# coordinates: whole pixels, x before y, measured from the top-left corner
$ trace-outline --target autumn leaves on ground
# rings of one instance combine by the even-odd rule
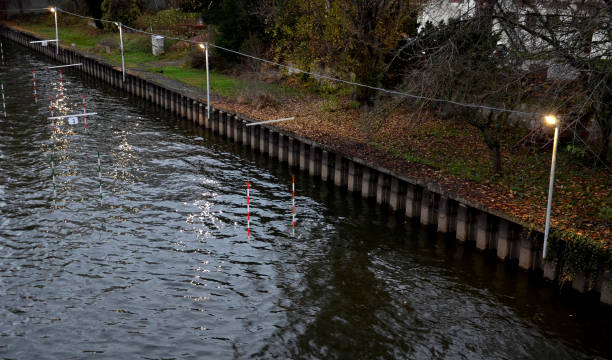
[[[532,224],[542,232],[544,227],[551,156],[551,151],[533,151],[531,147],[512,149],[528,131],[519,128],[509,129],[508,136],[504,139],[503,176],[494,175],[491,170],[491,155],[478,132],[462,123],[451,120],[441,120],[433,114],[409,115],[400,108],[374,128],[365,124],[367,115],[362,111],[343,106],[334,111],[325,110],[325,100],[314,97],[300,101],[283,101],[281,105],[259,109],[251,104],[226,98],[215,101],[216,106],[231,109],[262,120],[296,115],[297,121],[282,123],[277,126],[297,133],[377,165],[386,167],[399,174],[440,184],[445,190],[498,211],[508,214],[523,223]],[[581,165],[561,146],[558,156],[553,207],[551,221],[552,227],[585,236],[605,246],[612,243],[612,178],[606,169],[594,169]]]
[[[446,191],[507,214],[523,223],[531,224],[543,232],[552,149],[543,142],[519,142],[530,132],[523,127],[508,127],[502,140],[503,176],[494,175],[491,169],[492,157],[478,130],[463,122],[441,116],[434,110],[423,110],[415,113],[411,104],[401,103],[386,107],[386,111],[366,110],[353,101],[350,94],[353,89],[284,73],[279,69],[267,65],[252,63],[222,70],[212,63],[215,74],[212,85],[214,106],[241,113],[253,118],[270,119],[295,116],[297,120],[274,124],[279,127],[299,134],[405,176],[439,184]],[[559,149],[551,223],[553,228],[584,237],[605,248],[612,244],[612,177],[609,169],[585,161],[592,154],[574,151],[572,139],[563,138]],[[150,57],[150,42],[147,37],[130,34],[128,40],[128,66],[155,71],[204,89],[204,73],[198,69],[191,69],[185,58],[192,49],[177,45],[160,58]],[[70,40],[79,51],[96,52],[111,61],[117,62],[118,49],[113,47],[110,53],[96,51],[102,42],[114,37],[85,25],[86,21],[72,21],[60,27],[60,35],[70,33]],[[30,21],[20,21],[18,27],[44,37],[52,32],[34,18]],[[149,44],[141,49],[131,47],[130,43]],[[380,102],[393,103],[394,98],[382,98]],[[552,139],[552,130],[545,135]],[[86,29],[88,36],[80,35]]]

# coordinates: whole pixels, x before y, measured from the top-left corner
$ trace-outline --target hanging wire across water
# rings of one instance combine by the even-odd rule
[[[342,79],[309,71],[303,70],[298,68],[262,58],[224,47],[214,44],[206,43],[211,47],[274,66],[289,70],[290,71],[305,74],[317,78],[345,84],[369,89],[389,94],[418,100],[422,100],[439,103],[446,103],[458,106],[500,112],[504,112],[524,115],[529,116],[540,117],[546,114],[538,112],[530,112],[485,105],[469,103],[465,103],[447,99],[435,98],[382,88]],[[204,45],[205,43],[182,38],[163,35],[138,29],[122,24],[123,27],[132,31],[152,36],[162,36],[168,39],[180,41],[197,45]],[[77,14],[58,8],[55,9],[59,12],[85,19],[95,20],[110,23],[117,23],[117,22],[90,17]]]

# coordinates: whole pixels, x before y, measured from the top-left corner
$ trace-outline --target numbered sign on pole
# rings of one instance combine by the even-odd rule
[[[78,117],[73,116],[68,118],[68,123],[71,125],[77,125],[78,123]]]
[[[43,47],[47,47],[48,43],[47,41],[42,41],[41,44]]]

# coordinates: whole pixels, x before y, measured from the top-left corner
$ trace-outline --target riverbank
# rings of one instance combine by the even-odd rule
[[[8,117],[0,117],[0,234],[2,255],[0,277],[0,353],[3,358],[29,359],[106,358],[248,359],[289,358],[366,359],[431,358],[503,358],[575,360],[612,357],[612,344],[600,334],[612,333],[612,308],[595,302],[592,297],[558,292],[556,285],[543,282],[531,273],[520,271],[427,228],[395,216],[373,204],[215,133],[76,69],[64,69],[65,100],[57,115],[80,110],[78,94],[87,92],[87,109],[100,115],[88,117],[88,129],[59,122],[52,132],[44,95],[57,94],[57,71],[37,71],[41,102],[32,102],[31,69],[60,65],[49,57],[1,37],[8,65],[1,69],[7,100]],[[251,238],[247,240],[245,178],[252,179]],[[296,177],[296,237],[291,236],[291,175]],[[56,161],[57,204],[52,203],[51,153]],[[101,157],[103,199],[98,198],[97,150]],[[490,334],[513,334],[511,340]],[[93,63],[85,58],[88,72]]]
[[[523,154],[510,160],[512,165],[524,164],[519,174],[498,179],[486,179],[486,172],[475,171],[473,176],[461,176],[454,174],[451,167],[436,167],[437,163],[449,159],[453,159],[457,173],[470,169],[470,159],[487,156],[483,145],[479,143],[478,136],[457,124],[442,123],[434,119],[419,123],[417,127],[398,118],[391,117],[393,126],[387,126],[377,142],[363,132],[363,127],[359,125],[359,110],[348,107],[333,112],[332,116],[318,116],[322,113],[311,108],[301,109],[303,103],[299,101],[283,103],[282,107],[255,107],[231,97],[216,96],[212,106],[226,112],[235,112],[246,118],[264,119],[289,115],[299,115],[298,121],[281,125],[277,128],[299,135],[312,148],[320,144],[341,154],[356,163],[370,164],[405,179],[407,183],[419,184],[427,189],[436,189],[438,194],[520,225],[524,228],[541,230],[544,216],[545,193],[540,190],[546,187],[546,167],[548,154]],[[556,254],[561,256],[561,276],[554,275],[565,281],[595,271],[595,280],[600,278],[610,259],[609,238],[610,230],[608,224],[593,222],[579,223],[575,221],[586,208],[558,206],[556,199],[553,225],[565,231],[555,233],[569,245],[560,250],[555,244]],[[603,171],[594,171],[588,178],[583,175],[586,170],[560,155],[559,172],[565,174],[557,183],[558,197],[561,201],[568,199],[575,202],[585,196],[579,190],[590,188],[590,196],[584,199],[591,214],[594,204],[606,204],[610,188],[609,179]],[[130,73],[139,75],[165,85],[171,81],[161,74],[130,69]],[[337,183],[345,186],[351,171],[351,163],[347,163],[345,168],[339,169],[343,174]],[[201,100],[204,94],[198,89],[172,82]],[[512,190],[505,182],[509,179],[521,185],[523,189]],[[533,257],[524,268],[544,267]],[[417,139],[408,146],[402,147],[401,139],[406,136]],[[433,198],[432,210],[440,213],[440,199]],[[532,249],[537,254],[538,240],[531,239]],[[582,289],[597,288],[598,280]],[[576,249],[581,253],[580,258],[572,257]],[[394,186],[386,180],[380,186]],[[430,155],[424,158],[413,154],[417,153]],[[538,206],[534,200],[540,198],[543,202]],[[357,177],[363,183],[364,176],[360,173]],[[507,251],[502,258],[513,256]],[[492,247],[484,243],[482,249]]]

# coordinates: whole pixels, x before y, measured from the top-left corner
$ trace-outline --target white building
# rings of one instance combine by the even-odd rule
[[[511,21],[539,32],[545,32],[549,29],[553,29],[560,41],[568,42],[568,47],[584,52],[585,56],[609,58],[612,54],[612,41],[606,36],[605,29],[592,29],[587,38],[576,29],[571,26],[576,17],[587,18],[592,14],[594,7],[606,5],[600,0],[567,0],[563,1],[539,0],[536,7],[527,6],[520,0],[498,0],[494,1],[482,0],[430,0],[423,9],[419,17],[420,31],[428,22],[436,26],[442,22],[446,23],[451,19],[465,19],[473,16],[480,10],[489,6],[494,2],[499,13],[503,13]],[[499,34],[501,42],[508,46],[524,46],[526,50],[534,50],[544,48],[546,44],[540,37],[532,35],[518,26],[511,28],[507,26],[502,27],[499,21],[494,21],[492,31]]]

